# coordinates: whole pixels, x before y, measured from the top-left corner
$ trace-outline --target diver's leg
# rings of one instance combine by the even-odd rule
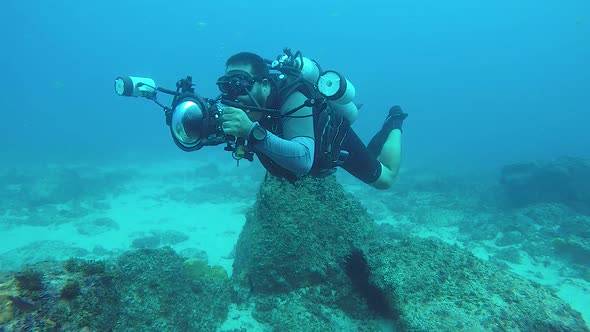
[[[349,128],[341,148],[348,152],[348,157],[341,167],[357,178],[370,185],[378,189],[387,189],[392,186],[399,170],[401,155],[401,125],[407,114],[403,113],[398,106],[391,109],[382,128],[371,141],[368,146],[365,146],[353,129]]]
[[[381,176],[384,168],[375,155],[370,152],[365,145],[352,128],[348,128],[347,132],[341,147],[341,150],[348,152],[348,156],[341,166],[345,170],[352,175],[365,183],[370,184],[376,182]]]
[[[382,128],[373,138],[366,148],[381,162],[382,166],[381,174],[377,180],[370,184],[376,188],[381,189],[387,189],[392,185],[399,171],[401,160],[401,140],[402,126],[403,122],[408,115],[403,112],[399,106],[393,106],[390,110]]]
[[[401,132],[398,128],[391,131],[382,147],[381,152],[377,159],[380,161],[382,169],[380,175],[375,182],[369,183],[372,186],[378,189],[387,189],[392,186],[398,174],[401,161]]]

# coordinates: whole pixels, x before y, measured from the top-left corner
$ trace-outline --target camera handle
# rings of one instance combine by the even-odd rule
[[[238,138],[234,136],[229,135],[225,135],[227,143],[223,150],[232,152],[232,156],[237,163],[237,166],[239,166],[239,162],[241,159],[245,159],[251,162],[253,161],[253,153],[245,148],[246,143],[244,138]],[[219,111],[221,115],[223,108],[221,101],[221,99],[217,99],[216,106]]]

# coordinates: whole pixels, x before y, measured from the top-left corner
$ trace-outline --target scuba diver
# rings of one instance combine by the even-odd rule
[[[304,106],[287,115],[292,110],[304,105],[312,93],[306,83],[286,89],[282,85],[288,85],[287,78],[280,80],[269,75],[269,70],[263,58],[253,53],[243,52],[232,56],[227,60],[225,75],[217,81],[222,94],[232,93],[231,82],[239,80],[250,83],[241,85],[241,91],[235,91],[238,103],[247,106],[242,108],[225,105],[221,116],[223,128],[226,134],[246,139],[264,166],[271,174],[293,180],[300,176],[309,174],[313,176],[323,171],[320,164],[323,145],[316,136],[318,123],[314,119],[314,111],[312,106]],[[352,175],[364,182],[378,189],[386,189],[392,185],[398,173],[401,156],[401,136],[403,123],[407,116],[399,106],[393,106],[390,111],[381,129],[366,147],[350,126],[350,121],[343,117],[338,122],[333,134],[335,136],[333,149],[339,150],[336,163]],[[248,111],[248,105],[281,110],[282,117],[265,117],[262,112]]]
[[[203,98],[195,94],[191,77],[177,81],[177,92],[157,87],[152,79],[137,77],[119,77],[115,82],[115,90],[121,96],[141,96],[152,100],[165,109],[166,121],[176,145],[184,151],[196,151],[203,147],[227,143],[226,148],[238,161],[243,158],[252,161],[254,153],[269,173],[293,182],[304,176],[324,176],[333,174],[339,166],[362,181],[378,189],[386,189],[391,187],[399,171],[401,156],[401,141],[402,125],[408,114],[403,112],[399,106],[392,106],[382,126],[367,146],[363,143],[351,127],[356,118],[359,106],[353,102],[355,87],[342,75],[334,71],[322,71],[318,63],[305,57],[298,50],[295,54],[285,47],[284,53],[272,61],[250,52],[240,52],[230,57],[226,62],[225,74],[219,78],[217,82],[221,95],[214,99]],[[174,95],[171,107],[167,107],[156,101],[156,91]]]

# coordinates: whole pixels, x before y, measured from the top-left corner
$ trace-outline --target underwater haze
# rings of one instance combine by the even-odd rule
[[[224,70],[224,60],[238,51],[251,51],[273,59],[287,46],[319,62],[323,68],[341,71],[356,87],[358,102],[364,104],[354,128],[366,142],[379,129],[389,107],[397,103],[410,115],[404,127],[404,165],[431,165],[472,168],[522,160],[551,159],[565,155],[588,157],[590,98],[590,2],[581,0],[563,1],[384,1],[345,2],[325,1],[135,1],[4,1],[0,12],[2,37],[0,96],[2,163],[111,161],[124,160],[209,159],[212,155],[228,161],[231,157],[220,149],[206,149],[188,154],[179,150],[172,141],[161,108],[146,99],[118,97],[113,90],[113,80],[120,75],[152,77],[159,86],[173,88],[176,80],[191,74],[201,95],[213,97],[218,93],[215,83]]]
[[[0,331],[208,331],[223,332],[310,331],[590,331],[590,0],[406,1],[272,1],[2,0],[0,12]],[[391,188],[380,191],[340,169],[333,177],[303,177],[293,184],[269,174],[257,159],[236,161],[223,144],[185,153],[174,144],[162,107],[147,98],[123,97],[115,93],[115,80],[121,76],[151,77],[159,88],[175,89],[178,80],[191,76],[199,95],[213,99],[220,94],[216,82],[225,72],[226,58],[246,50],[274,60],[287,47],[317,61],[322,69],[340,72],[356,87],[355,103],[363,105],[352,127],[366,144],[381,128],[391,106],[398,105],[409,115],[403,122],[401,167]],[[171,96],[158,92],[158,101],[168,107]]]

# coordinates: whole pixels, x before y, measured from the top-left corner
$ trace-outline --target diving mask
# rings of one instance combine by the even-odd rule
[[[250,95],[249,94],[252,89],[254,85],[259,79],[249,74],[248,72],[239,70],[234,70],[228,72],[217,80],[217,84],[220,90],[223,94],[228,96],[230,99],[234,99],[240,96]]]

